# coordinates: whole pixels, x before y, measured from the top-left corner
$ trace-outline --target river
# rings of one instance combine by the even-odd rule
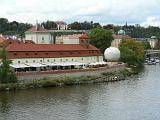
[[[6,92],[0,92],[0,120],[160,120],[160,65],[153,65],[149,66],[145,66],[144,72],[134,78],[130,78],[124,81],[115,82],[107,83],[102,83],[85,85],[75,86],[70,86],[59,88],[45,88],[29,90]]]

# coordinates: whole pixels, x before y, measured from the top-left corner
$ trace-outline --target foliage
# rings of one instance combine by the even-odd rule
[[[73,30],[89,30],[93,28],[100,27],[102,26],[98,23],[93,23],[93,21],[89,22],[86,21],[82,22],[76,22],[78,21],[74,22],[68,25],[69,28]]]
[[[57,24],[55,22],[47,20],[46,22],[41,23],[41,25],[43,25],[45,29],[47,29],[52,30],[57,28]]]
[[[24,37],[24,32],[28,29],[32,27],[32,25],[27,23],[19,23],[15,21],[9,22],[8,19],[4,18],[0,18],[0,34],[9,35],[18,35],[20,37]]]
[[[1,59],[0,75],[0,83],[13,83],[17,82],[17,78],[15,74],[10,68],[9,63],[10,65],[11,61],[7,59],[7,54],[5,48],[3,48],[0,55]]]
[[[142,43],[134,41],[135,40],[130,39],[124,40],[126,39],[122,40],[121,45],[120,43],[120,48],[119,48],[121,52],[121,56],[120,60],[123,62],[125,62],[129,65],[134,65],[136,66],[141,65],[144,59],[144,45],[143,47]]]
[[[102,28],[98,27],[99,28],[95,28],[90,31],[89,35],[90,39],[90,43],[97,47],[98,48],[103,52],[104,52],[106,48],[110,47],[112,40],[113,40],[112,33],[110,30],[106,30]]]
[[[147,41],[146,41],[142,42],[142,43],[145,50],[147,49],[151,49],[151,46],[149,42]]]

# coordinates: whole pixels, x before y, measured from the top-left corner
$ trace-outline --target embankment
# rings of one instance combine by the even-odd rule
[[[95,69],[90,69],[86,71],[72,72],[64,74],[60,73],[61,74],[43,74],[35,76],[34,75],[30,75],[18,76],[19,78],[19,82],[17,83],[4,84],[0,84],[0,91],[18,90],[27,89],[37,88],[44,87],[52,87],[61,86],[59,87],[73,85],[87,84],[103,82],[112,82],[116,81],[125,80],[126,77],[131,75],[133,74],[131,70],[126,69],[125,65],[120,65],[118,66],[113,66],[109,68],[108,67]]]

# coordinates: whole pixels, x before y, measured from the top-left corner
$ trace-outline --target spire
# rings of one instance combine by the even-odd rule
[[[127,21],[125,25],[127,27],[128,26],[127,23]]]

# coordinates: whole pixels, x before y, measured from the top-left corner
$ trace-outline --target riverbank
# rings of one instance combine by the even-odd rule
[[[57,79],[44,78],[40,80],[33,80],[29,82],[22,82],[6,84],[0,84],[0,91],[4,91],[19,90],[29,89],[45,87],[56,87],[69,86],[73,85],[90,84],[104,82],[113,82],[117,81],[124,80],[129,76],[136,74],[135,72],[128,68],[124,68],[124,69],[116,71],[108,72],[101,72],[101,74],[96,76],[91,75],[74,77],[68,77]]]

